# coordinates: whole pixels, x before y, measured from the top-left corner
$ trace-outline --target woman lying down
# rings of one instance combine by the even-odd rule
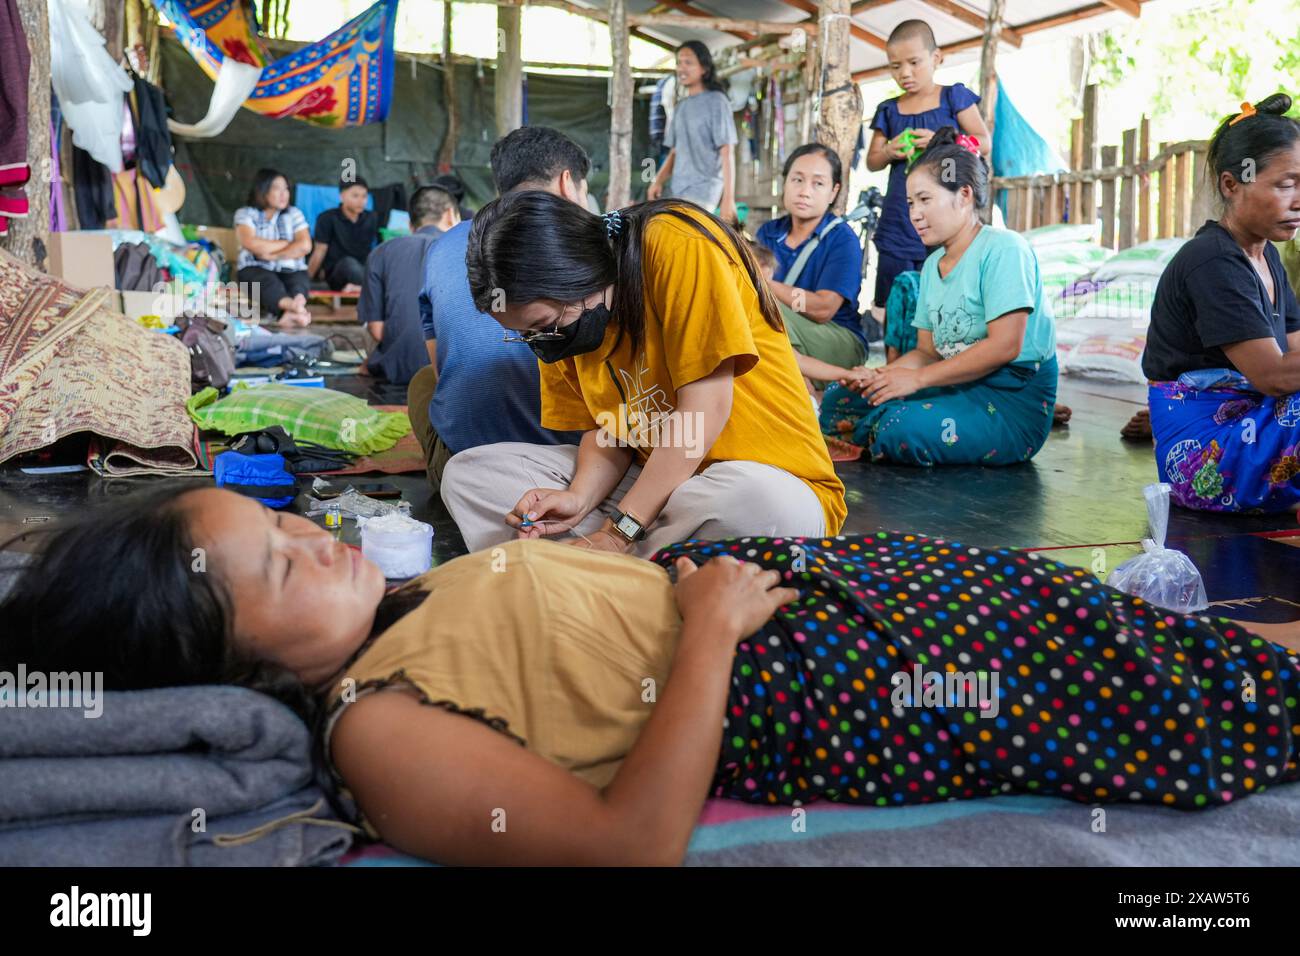
[[[387,597],[379,569],[305,518],[273,512],[231,492],[207,489],[128,501],[88,523],[55,532],[1,611],[0,668],[101,671],[110,690],[235,681],[316,709],[328,766],[373,835],[408,853],[453,864],[668,864],[681,862],[706,796],[791,806],[817,799],[884,807],[1016,792],[1057,794],[1084,802],[1139,801],[1189,810],[1226,803],[1300,776],[1300,626],[1273,626],[1266,638],[1224,618],[1176,615],[1108,588],[1087,573],[1016,551],[970,548],[913,535],[842,536],[831,539],[751,539],[674,545],[649,561],[541,540],[518,541],[450,561]]]

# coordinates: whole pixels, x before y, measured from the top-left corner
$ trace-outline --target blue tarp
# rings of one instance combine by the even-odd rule
[[[1015,107],[1004,86],[999,79],[995,113],[994,139],[992,156],[995,175],[1004,177],[1045,174],[1066,170],[1060,158]],[[1004,216],[1006,215],[1006,190],[999,190],[996,201]]]

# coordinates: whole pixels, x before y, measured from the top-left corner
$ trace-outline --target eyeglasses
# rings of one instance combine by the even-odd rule
[[[503,342],[510,343],[528,343],[560,339],[564,338],[564,334],[558,331],[558,327],[552,329],[536,330],[506,334],[503,338]]]
[[[547,329],[508,333],[503,337],[503,342],[510,343],[527,343],[560,339],[564,338],[564,334],[559,331],[559,322],[571,306],[564,306],[556,316],[552,327]]]

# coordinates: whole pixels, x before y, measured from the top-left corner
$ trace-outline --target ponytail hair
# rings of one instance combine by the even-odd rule
[[[1276,93],[1255,104],[1251,114],[1236,113],[1224,118],[1209,143],[1206,155],[1206,175],[1212,182],[1221,204],[1227,204],[1221,185],[1222,174],[1226,172],[1239,182],[1251,181],[1247,176],[1248,169],[1256,174],[1264,169],[1274,155],[1291,147],[1300,139],[1300,122],[1285,115],[1293,105],[1291,97],[1283,93]]]
[[[934,179],[955,194],[964,186],[970,187],[976,209],[982,209],[988,205],[990,171],[986,160],[957,143],[957,132],[952,126],[944,126],[935,131],[928,146],[909,170],[909,175],[923,168],[929,168]]]
[[[609,230],[606,219],[549,192],[522,189],[494,199],[476,213],[469,235],[466,262],[470,289],[477,309],[488,313],[502,298],[514,308],[542,299],[573,304],[613,284],[612,319],[620,331],[611,352],[628,336],[635,355],[645,343],[644,242],[646,227],[655,216],[671,216],[689,225],[744,269],[757,295],[762,316],[775,330],[784,331],[778,305],[745,241],[732,227],[689,201],[667,198],[642,203],[617,211],[619,229]],[[707,215],[725,236],[723,243],[697,217]],[[680,281],[695,281],[690,275]]]

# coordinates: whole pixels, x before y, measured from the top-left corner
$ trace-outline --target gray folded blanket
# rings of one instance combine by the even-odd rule
[[[90,719],[82,707],[32,708],[0,707],[0,865],[304,865],[327,862],[347,851],[352,831],[340,825],[311,776],[310,731],[290,709],[265,695],[240,687],[206,686],[102,694],[102,714]]]

